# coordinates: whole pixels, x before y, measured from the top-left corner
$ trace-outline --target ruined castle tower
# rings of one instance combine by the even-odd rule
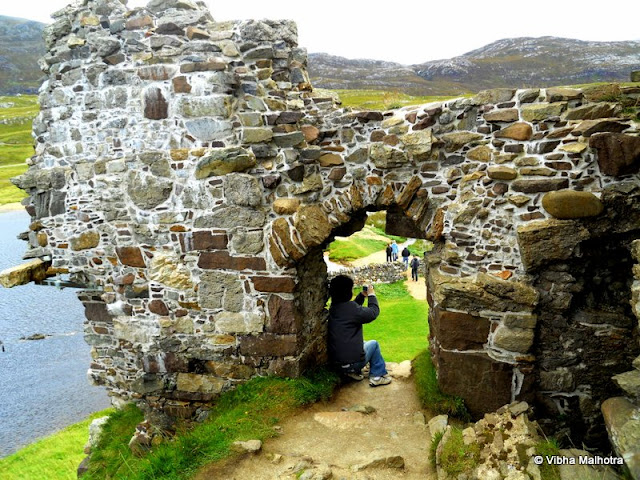
[[[25,204],[33,220],[28,234],[31,277],[37,280],[57,274],[86,288],[79,295],[86,308],[86,339],[93,346],[89,377],[117,399],[141,401],[149,410],[183,418],[195,415],[222,392],[257,374],[295,375],[326,360],[326,271],[321,250],[333,236],[361,229],[367,211],[387,210],[390,231],[433,240],[436,246],[427,259],[430,343],[442,390],[462,396],[475,416],[522,397],[536,404],[542,418],[566,418],[578,437],[597,440],[602,434],[600,403],[637,381],[638,327],[640,239],[640,142],[637,123],[621,115],[624,102],[638,101],[640,88],[609,86],[579,90],[566,88],[489,90],[472,97],[387,112],[354,112],[336,107],[334,98],[313,92],[306,69],[306,51],[297,45],[296,25],[288,21],[216,22],[201,2],[186,0],[152,0],[146,7],[130,10],[118,0],[87,0],[56,13],[46,32],[47,54],[41,62],[47,77],[40,94],[41,113],[33,124],[37,147],[28,172],[16,181],[30,195]]]

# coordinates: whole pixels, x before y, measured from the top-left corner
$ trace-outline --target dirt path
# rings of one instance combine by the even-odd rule
[[[279,436],[265,442],[260,452],[221,464],[212,465],[197,476],[197,480],[291,480],[301,478],[312,480],[336,479],[355,480],[431,480],[437,477],[429,462],[428,455],[431,437],[422,411],[417,400],[413,380],[408,378],[410,367],[409,361],[401,364],[388,364],[388,369],[394,380],[390,385],[371,388],[366,380],[350,383],[342,387],[331,402],[317,404],[282,423]],[[372,406],[375,412],[367,414],[356,410],[364,410]]]
[[[410,294],[415,298],[419,300],[426,300],[426,286],[424,277],[419,277],[417,281],[411,280],[411,274],[409,269],[408,274],[408,278],[405,284]]]

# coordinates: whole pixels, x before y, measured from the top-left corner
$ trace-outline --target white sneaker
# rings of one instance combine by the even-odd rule
[[[391,378],[385,375],[386,376],[376,377],[370,377],[369,382],[369,386],[374,387],[381,386],[390,384],[392,380]]]

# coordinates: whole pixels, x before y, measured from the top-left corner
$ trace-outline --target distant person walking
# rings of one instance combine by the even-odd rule
[[[396,261],[398,260],[398,256],[399,248],[395,240],[394,240],[391,245],[392,251],[392,261]]]
[[[418,271],[420,263],[418,258],[415,254],[410,265],[411,266],[411,270],[412,280],[417,281],[418,281]]]
[[[405,266],[405,270],[408,269],[409,265],[409,262],[410,252],[406,246],[405,246],[402,251],[402,254],[403,262]]]
[[[386,260],[387,262],[391,262],[392,260],[392,248],[391,243],[389,243],[386,248]]]

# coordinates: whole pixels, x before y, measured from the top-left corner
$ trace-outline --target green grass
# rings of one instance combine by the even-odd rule
[[[480,455],[480,446],[476,442],[469,445],[464,444],[462,432],[459,428],[452,427],[448,441],[442,447],[440,458],[440,465],[450,478],[455,478],[462,473],[470,473],[479,465]]]
[[[392,92],[381,90],[375,90],[339,89],[334,91],[339,95],[343,106],[348,107],[352,107],[357,109],[386,110],[393,109],[411,105],[418,105],[446,100],[457,97],[453,96],[413,96],[399,92]]]
[[[3,459],[0,459],[0,477],[4,480],[76,480],[77,467],[84,458],[83,448],[88,438],[88,426],[92,420],[109,414],[114,411],[110,409],[93,414],[85,420],[75,424],[53,435],[40,440]]]
[[[382,240],[367,238],[355,238],[352,236],[345,240],[336,240],[329,245],[330,259],[337,262],[346,262],[365,257],[371,254],[386,248],[387,242]]]
[[[329,398],[338,382],[337,375],[321,370],[301,379],[287,379],[272,377],[258,377],[221,396],[212,410],[208,420],[189,429],[189,424],[180,429],[175,437],[160,444],[144,456],[134,456],[127,445],[133,433],[135,425],[141,421],[143,415],[134,407],[130,407],[114,416],[108,423],[100,444],[93,455],[89,473],[84,479],[90,480],[103,479],[155,480],[164,479],[189,479],[206,464],[230,456],[232,443],[237,440],[264,439],[275,436],[276,432],[273,427],[281,417],[289,414],[301,406],[320,400]]]
[[[428,331],[428,305],[426,301],[417,300],[408,293],[404,282],[397,282],[393,284],[381,284],[375,285],[375,291],[380,305],[381,315],[373,322],[364,326],[364,334],[365,340],[374,339],[380,343],[383,356],[386,361],[397,362],[413,359],[418,353],[424,349],[427,343]]]
[[[470,416],[461,398],[446,394],[441,391],[438,384],[435,368],[432,362],[430,354],[428,350],[424,350],[413,360],[414,379],[417,389],[419,399],[424,408],[428,409],[435,414],[446,414],[466,421],[470,421]]]
[[[433,247],[433,243],[427,240],[419,239],[412,244],[408,246],[411,255],[417,255],[421,260],[424,254],[424,253],[430,251]]]
[[[16,97],[0,97],[0,122],[7,121],[8,123],[0,123],[0,205],[10,203],[18,202],[27,195],[9,182],[9,178],[22,174],[27,168],[25,160],[34,154],[33,141],[31,134],[33,118],[37,115],[39,108],[37,101],[37,96],[25,96]]]
[[[22,166],[8,167],[0,167],[0,205],[11,203],[19,202],[26,196],[25,192],[19,189],[11,183],[9,179],[23,173],[28,169],[26,164]]]
[[[548,438],[536,445],[536,454],[541,455],[544,457],[549,456],[559,456],[560,446],[555,438]],[[542,480],[560,480],[560,475],[558,466],[549,464],[545,461],[542,465],[539,466]]]

